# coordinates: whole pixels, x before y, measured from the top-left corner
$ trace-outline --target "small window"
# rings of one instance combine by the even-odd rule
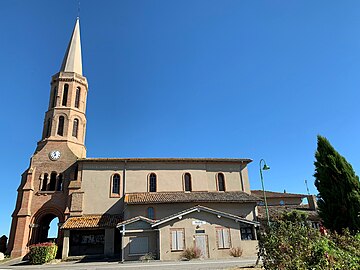
[[[42,191],[46,191],[47,189],[48,179],[48,175],[46,172],[43,177],[42,185],[41,190]]]
[[[184,236],[184,229],[171,229],[171,251],[180,251],[184,250],[185,243],[183,242],[185,241]]]
[[[156,192],[157,188],[157,178],[155,173],[151,173],[149,179],[149,192]]]
[[[52,100],[52,104],[51,106],[53,109],[56,105],[57,97],[57,87],[54,87]]]
[[[116,195],[120,195],[120,175],[118,174],[114,174],[112,178],[112,194]]]
[[[49,118],[47,122],[46,136],[47,138],[50,137],[51,133],[51,119]]]
[[[155,217],[155,211],[153,207],[148,207],[147,210],[147,216],[149,219],[153,219],[154,221]]]
[[[67,104],[68,95],[68,91],[69,85],[67,84],[64,85],[63,97],[62,102],[62,106],[66,106]]]
[[[218,249],[227,249],[231,247],[230,233],[230,229],[228,228],[216,228],[217,236],[217,241]]]
[[[250,226],[244,226],[246,227],[241,227],[241,239],[244,240],[253,240],[253,236],[252,227]]]
[[[282,199],[280,202],[280,206],[284,206],[285,204],[285,203]]]
[[[80,87],[77,87],[76,91],[75,102],[75,107],[78,108],[79,108],[80,102],[80,96],[81,92]]]
[[[57,189],[55,190],[59,191],[62,191],[63,189],[63,175],[61,174],[59,174],[57,184]]]
[[[191,177],[190,173],[185,173],[184,178],[184,185],[185,191],[189,192],[193,190],[192,189]]]
[[[78,131],[79,121],[78,119],[74,119],[73,126],[72,136],[77,138],[78,136]]]
[[[58,129],[57,134],[61,136],[63,136],[64,132],[64,116],[60,116],[59,119],[58,125]]]
[[[218,191],[225,191],[225,178],[223,173],[218,173],[217,178],[217,183]]]
[[[55,191],[56,183],[57,174],[58,173],[54,172],[53,173],[52,172],[50,176],[49,191]]]

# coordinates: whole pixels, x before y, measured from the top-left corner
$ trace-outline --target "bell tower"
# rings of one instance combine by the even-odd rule
[[[86,157],[86,149],[84,144],[86,127],[86,115],[85,115],[88,86],[86,78],[82,75],[82,63],[79,20],[77,18],[74,29],[59,72],[52,77],[49,103],[48,110],[45,115],[42,135],[42,139],[38,144],[36,152],[43,148],[44,145],[50,142],[66,142],[69,147],[77,157],[82,158]]]
[[[88,89],[87,79],[82,75],[82,62],[79,17],[77,19],[59,72],[52,76],[49,102],[44,121],[41,139],[37,144],[35,152],[31,158],[29,168],[22,174],[15,209],[12,215],[12,221],[8,248],[7,252],[11,252],[11,257],[25,256],[28,251],[28,247],[33,244],[49,241],[48,234],[50,222],[57,217],[60,225],[70,216],[82,215],[82,199],[81,184],[78,180],[78,170],[77,159],[86,157],[85,139],[86,123],[86,104]],[[62,233],[58,228],[58,235],[56,242],[61,250],[63,240]]]

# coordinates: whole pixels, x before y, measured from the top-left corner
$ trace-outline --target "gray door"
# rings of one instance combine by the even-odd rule
[[[204,258],[208,258],[207,240],[207,235],[195,235],[195,246],[200,249],[201,253],[201,257]]]

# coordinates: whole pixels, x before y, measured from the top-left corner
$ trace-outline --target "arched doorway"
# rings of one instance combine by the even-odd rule
[[[59,232],[58,223],[59,225],[59,219],[56,215],[52,214],[45,214],[39,221],[38,226],[38,236],[36,240],[35,239],[36,243],[50,242],[54,242],[57,243],[58,236]]]
[[[63,237],[62,233],[60,229],[60,224],[64,223],[64,216],[62,212],[56,209],[52,208],[50,209],[42,209],[34,216],[33,221],[31,228],[31,235],[29,243],[30,245],[39,243],[50,242],[55,242],[58,246],[58,254],[61,254],[62,247]]]

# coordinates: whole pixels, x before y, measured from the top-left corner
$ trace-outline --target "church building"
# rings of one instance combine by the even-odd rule
[[[151,253],[154,258],[162,260],[179,260],[184,249],[196,247],[204,258],[231,258],[231,248],[241,248],[244,256],[253,256],[257,254],[257,230],[258,226],[256,208],[259,198],[251,195],[247,167],[251,160],[244,158],[235,159],[217,158],[87,158],[85,144],[88,85],[86,77],[82,74],[82,61],[79,18],[76,23],[59,72],[52,76],[51,81],[48,109],[45,115],[41,140],[37,144],[35,152],[31,158],[29,167],[22,175],[15,209],[12,216],[12,222],[8,250],[12,257],[25,256],[32,244],[50,241],[48,235],[49,225],[55,217],[59,220],[58,235],[55,240],[59,247],[59,257],[65,259],[72,256],[100,255],[106,257],[116,257],[120,260],[138,260],[141,256]]]

